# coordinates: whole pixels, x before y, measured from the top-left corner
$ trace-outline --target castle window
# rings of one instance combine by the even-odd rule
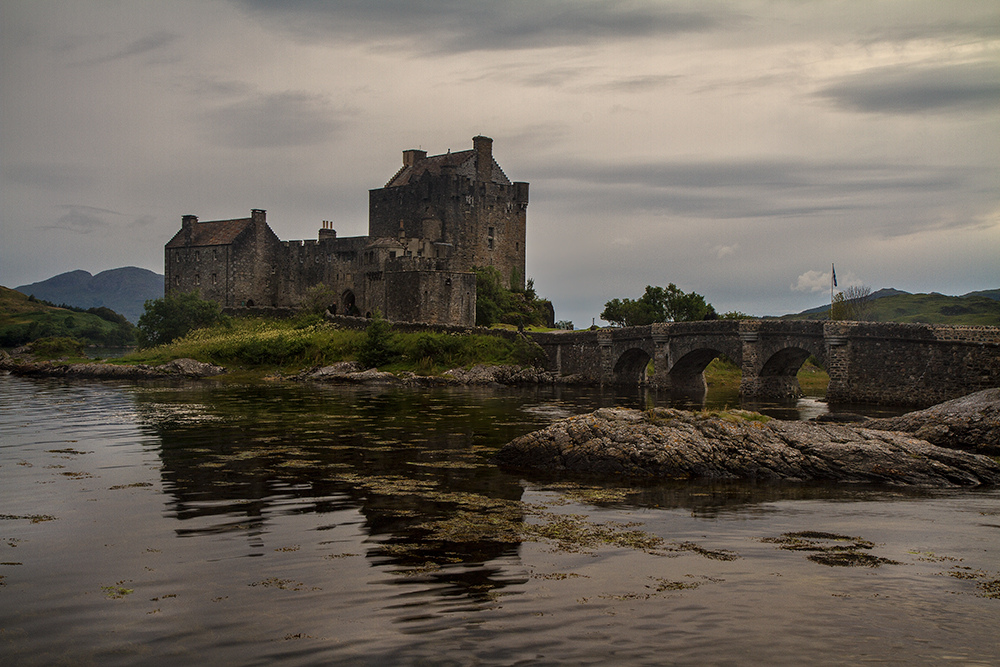
[[[200,262],[200,251],[195,251],[195,260],[196,262]]]
[[[212,273],[211,276],[212,283],[213,285],[217,285],[217,275],[216,273]]]
[[[488,228],[487,245],[490,250],[494,249],[494,244],[495,228],[491,226]]]
[[[179,263],[181,262],[181,257],[180,253],[176,253],[175,256],[176,262]]]
[[[218,251],[215,249],[214,248],[212,252],[213,260],[213,261],[217,261],[218,259]]]
[[[180,277],[178,276],[174,276],[174,284],[175,286],[179,286],[180,284]]]
[[[194,279],[195,284],[200,286],[201,282],[200,281],[200,274],[195,274],[195,281]]]

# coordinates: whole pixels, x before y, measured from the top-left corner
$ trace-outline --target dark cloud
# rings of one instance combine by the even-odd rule
[[[232,148],[272,148],[316,145],[329,140],[342,125],[341,115],[330,108],[326,99],[320,96],[299,92],[284,92],[247,98],[220,106],[206,112],[203,116],[207,136],[213,143]]]
[[[983,110],[995,113],[1000,106],[1000,67],[995,63],[973,63],[941,66],[902,65],[868,70],[842,79],[818,91],[816,95],[843,109],[862,112],[892,114],[913,114],[962,110]]]
[[[344,0],[337,2],[318,0],[233,0],[252,14],[281,25],[311,39],[401,40],[410,42],[421,50],[455,52],[541,48],[619,38],[662,37],[685,33],[708,31],[732,21],[733,17],[715,10],[704,10],[699,4],[681,5],[692,9],[678,9],[648,0],[609,3],[585,0],[431,0],[420,2],[397,0],[376,3],[369,0]]]

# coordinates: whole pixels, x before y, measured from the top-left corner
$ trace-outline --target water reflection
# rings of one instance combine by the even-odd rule
[[[980,621],[997,600],[984,598],[996,581],[998,492],[899,491],[882,487],[704,482],[640,483],[507,474],[493,465],[488,455],[510,438],[563,417],[607,405],[662,405],[664,399],[651,392],[545,387],[511,390],[460,388],[421,392],[343,387],[88,384],[0,377],[0,527],[4,527],[0,627],[7,628],[5,649],[19,664],[200,662],[254,664],[468,664],[627,662],[655,665],[665,654],[683,664],[720,664],[742,658],[768,664],[873,660],[930,661],[956,655],[969,664],[995,653],[995,633]],[[885,566],[832,569],[766,540],[806,531],[863,538]],[[802,415],[823,405],[808,400],[765,408]],[[135,592],[111,600],[103,589],[118,587]],[[883,634],[900,638],[886,646]]]
[[[348,387],[191,385],[178,387],[139,387],[133,393],[143,428],[160,440],[161,476],[172,514],[183,523],[175,532],[185,538],[229,533],[244,534],[249,557],[261,555],[269,524],[284,513],[325,514],[354,510],[361,514],[370,545],[365,555],[372,563],[441,587],[445,596],[459,590],[480,601],[510,583],[482,564],[516,555],[523,536],[516,527],[525,522],[522,478],[502,472],[488,461],[489,455],[508,440],[558,419],[604,406],[621,405],[641,407],[666,404],[666,398],[646,389],[603,391],[595,388],[535,387],[524,389],[446,388],[424,391]],[[825,498],[844,493],[836,487],[706,483],[615,484],[616,491],[608,497],[598,491],[608,484],[595,478],[585,499],[594,503],[628,503],[649,507],[683,507],[697,515],[710,516],[747,505],[782,499]],[[825,411],[825,405],[812,397],[785,404],[754,404],[745,406],[780,418],[807,418]],[[727,408],[731,395],[715,393],[699,404],[681,403],[687,408]],[[567,489],[560,479],[535,476],[532,481],[542,489]],[[482,565],[474,569],[455,569],[461,563]]]

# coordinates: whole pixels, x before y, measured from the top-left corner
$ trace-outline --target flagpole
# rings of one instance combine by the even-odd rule
[[[834,311],[834,287],[836,283],[835,272],[835,268],[833,263],[831,263],[831,277],[830,300],[830,308],[829,319],[833,321]]]

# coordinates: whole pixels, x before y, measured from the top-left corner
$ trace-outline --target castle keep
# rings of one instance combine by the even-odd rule
[[[335,314],[370,315],[377,311],[389,320],[465,325],[474,325],[476,306],[476,278],[472,267],[495,267],[512,288],[524,288],[527,183],[510,181],[493,157],[490,137],[473,137],[473,149],[428,157],[425,150],[404,150],[402,168],[381,188],[369,191],[369,235],[339,238],[331,222],[323,221],[317,240],[281,241],[267,224],[265,210],[253,209],[249,218],[200,222],[195,215],[183,215],[181,229],[165,246],[165,292],[195,292],[227,308],[298,307],[308,289],[321,283],[340,296],[330,307]]]

